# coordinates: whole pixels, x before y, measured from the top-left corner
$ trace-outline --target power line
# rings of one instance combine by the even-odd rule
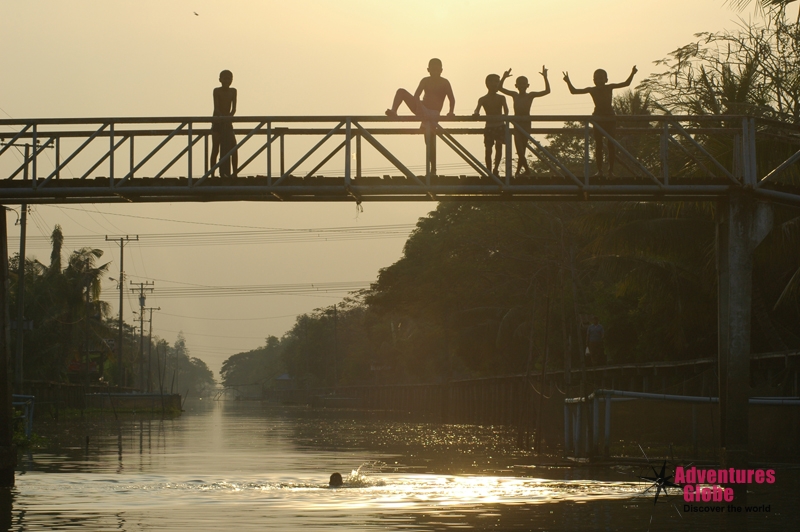
[[[370,287],[370,281],[342,281],[340,282],[306,283],[263,285],[246,285],[208,286],[196,285],[159,288],[158,293],[159,298],[219,297],[234,297],[264,295],[309,295],[344,294],[364,289]]]
[[[274,229],[250,231],[234,231],[139,234],[142,240],[138,247],[167,247],[229,245],[248,245],[290,243],[311,243],[341,241],[354,241],[396,238],[407,238],[416,225],[410,224],[398,224],[394,225],[360,226],[302,229]],[[103,235],[65,235],[63,240],[72,242],[77,241],[83,244],[98,245],[105,240]],[[49,236],[28,236],[28,248],[49,249],[51,245]],[[13,243],[18,237],[9,236],[9,241]]]
[[[159,327],[159,331],[177,333],[182,332],[186,335],[205,337],[219,338],[236,339],[250,339],[263,340],[267,337],[263,336],[259,336],[255,337],[251,336],[241,336],[219,335],[206,334],[198,333],[182,330],[183,331],[178,331],[160,328]]]
[[[267,230],[274,230],[281,231],[287,229],[265,227],[263,226],[254,226],[216,223],[169,219],[136,215],[117,213],[105,212],[97,210],[99,214],[149,220],[196,225],[223,227],[246,229]],[[41,207],[57,207],[62,209],[88,212],[83,209],[61,205],[52,205],[42,204]],[[303,231],[303,229],[298,229],[298,231]]]
[[[284,318],[291,317],[295,317],[299,314],[292,314],[279,316],[275,316],[252,318],[213,318],[207,317],[187,316],[183,315],[173,314],[162,312],[161,314],[166,316],[179,317],[188,319],[192,319],[214,321],[262,321],[267,320]]]

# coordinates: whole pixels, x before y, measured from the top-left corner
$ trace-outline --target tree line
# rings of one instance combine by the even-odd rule
[[[101,278],[108,273],[108,263],[101,264],[104,250],[86,247],[69,252],[66,264],[62,263],[64,238],[61,227],[56,225],[51,235],[52,246],[49,265],[26,256],[24,267],[24,322],[31,326],[14,327],[11,345],[15,345],[17,334],[23,333],[23,377],[27,381],[73,382],[77,383],[118,385],[153,391],[200,394],[215,386],[212,372],[202,360],[192,357],[181,333],[172,346],[158,336],[151,339],[145,333],[143,346],[137,326],[123,323],[122,361],[117,355],[119,332],[118,320],[110,315],[110,305],[101,298]],[[16,310],[19,293],[19,253],[9,258],[10,308]],[[139,382],[139,354],[144,353],[144,382]]]

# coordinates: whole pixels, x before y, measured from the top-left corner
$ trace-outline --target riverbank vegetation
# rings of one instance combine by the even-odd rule
[[[138,328],[123,322],[123,382],[118,382],[119,369],[116,344],[119,340],[118,320],[109,314],[110,305],[101,298],[101,279],[108,273],[109,263],[102,263],[103,249],[81,248],[69,253],[66,265],[62,264],[64,236],[59,225],[52,232],[50,262],[46,265],[34,259],[26,258],[24,281],[25,323],[23,327],[24,359],[24,377],[26,381],[70,382],[96,384],[116,384],[137,388],[138,365],[141,337]],[[202,360],[191,357],[184,338],[180,333],[172,346],[157,337],[144,339],[145,366],[149,374],[150,390],[163,389],[167,392],[201,395],[215,386],[212,372]],[[11,299],[10,308],[17,309],[19,253],[9,258],[9,270]],[[18,333],[15,327],[12,337],[12,346]]]

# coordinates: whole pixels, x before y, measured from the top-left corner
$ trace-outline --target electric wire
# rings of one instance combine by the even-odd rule
[[[177,317],[188,319],[215,321],[260,321],[291,317],[295,317],[299,314],[293,314],[277,316],[260,317],[252,318],[216,318],[208,317],[188,316],[184,315],[167,313],[162,311],[161,314],[166,316]]]
[[[358,241],[397,238],[407,238],[416,226],[412,224],[395,224],[393,225],[358,226],[327,228],[295,229],[278,229],[239,231],[193,232],[175,233],[138,233],[140,240],[136,243],[136,247],[188,247],[226,245],[261,245],[265,244]],[[99,247],[106,244],[105,235],[95,234],[84,235],[64,235],[65,243],[79,242],[85,246]],[[49,249],[51,245],[49,236],[33,236],[28,236],[26,245],[30,249]],[[9,244],[18,243],[20,237],[9,235]]]

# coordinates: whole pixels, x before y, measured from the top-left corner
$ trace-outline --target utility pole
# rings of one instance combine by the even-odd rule
[[[24,393],[22,388],[23,384],[23,336],[25,328],[24,313],[24,282],[26,247],[26,227],[28,206],[25,202],[20,205],[20,214],[19,218],[20,228],[20,247],[18,271],[17,292],[17,308],[15,350],[15,379],[17,388],[20,393]],[[30,178],[30,172],[28,163],[31,159],[30,151],[31,147],[40,148],[38,141],[36,145],[24,143],[25,154],[24,156],[25,164],[23,172],[23,181],[27,182]]]
[[[23,345],[24,323],[24,302],[26,241],[27,204],[22,204],[20,216],[20,244],[17,287],[16,350],[15,373],[16,387],[19,393],[23,393]]]
[[[152,392],[152,387],[151,383],[152,379],[152,328],[153,310],[159,311],[162,309],[159,307],[144,308],[143,310],[149,310],[149,319],[148,354],[148,359],[147,384],[147,392]]]
[[[124,386],[123,344],[123,305],[124,283],[124,247],[127,242],[140,240],[138,235],[131,237],[127,235],[123,237],[115,238],[110,238],[106,234],[105,241],[113,241],[119,244],[120,248],[120,270],[118,282],[119,290],[119,307],[118,330],[117,356],[118,374],[118,387]]]
[[[143,338],[143,331],[144,311],[146,299],[145,295],[145,291],[153,292],[153,288],[149,288],[155,283],[148,281],[138,283],[130,283],[134,286],[138,285],[138,288],[131,288],[131,292],[139,292],[140,320],[140,343],[139,366],[139,380],[138,384],[140,391],[142,391],[144,382],[144,372],[143,355],[144,351]]]

